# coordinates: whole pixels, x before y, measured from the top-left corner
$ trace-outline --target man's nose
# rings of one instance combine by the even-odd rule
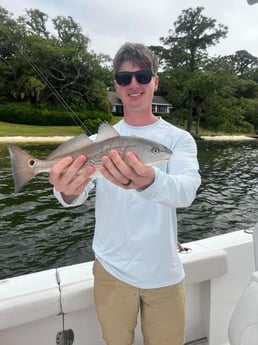
[[[133,75],[131,80],[130,85],[135,86],[133,85],[137,85],[138,87],[139,84],[135,76],[136,75]]]

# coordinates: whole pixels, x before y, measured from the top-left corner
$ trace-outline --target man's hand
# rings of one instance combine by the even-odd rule
[[[61,160],[53,166],[50,172],[49,177],[49,182],[55,187],[58,192],[62,193],[64,199],[67,203],[71,203],[73,199],[77,196],[81,194],[90,180],[90,175],[95,171],[95,167],[89,166],[84,169],[82,168],[87,160],[87,156],[81,155],[74,160],[73,161],[72,157],[67,157]]]
[[[124,160],[121,156],[116,150],[112,150],[108,156],[103,156],[102,159],[103,165],[100,170],[104,177],[115,184],[125,189],[144,189],[153,183],[155,176],[155,172],[153,168],[145,165],[140,161],[134,153],[130,152],[126,153]]]

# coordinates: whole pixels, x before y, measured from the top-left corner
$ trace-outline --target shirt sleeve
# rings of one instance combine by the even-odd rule
[[[82,204],[87,200],[90,190],[92,190],[94,188],[95,184],[92,180],[87,186],[83,192],[70,203],[69,204],[65,202],[63,198],[61,193],[56,190],[54,186],[53,191],[53,193],[57,200],[65,207],[73,207],[78,206]]]
[[[144,190],[139,192],[143,198],[161,203],[169,207],[177,208],[182,207],[186,207],[190,205],[196,197],[196,193],[201,182],[201,178],[198,171],[199,170],[199,166],[197,158],[197,149],[195,141],[189,133],[186,133],[181,136],[175,144],[173,150],[173,154],[170,161],[167,165],[167,171],[161,170],[157,167],[155,167],[155,180],[149,187]]]

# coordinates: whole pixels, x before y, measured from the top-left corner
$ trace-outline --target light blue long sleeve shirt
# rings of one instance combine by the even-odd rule
[[[169,162],[155,167],[155,181],[143,191],[125,190],[113,184],[104,178],[95,180],[96,186],[96,204],[95,208],[96,222],[93,243],[93,248],[96,257],[107,271],[115,277],[131,285],[145,289],[162,287],[176,284],[184,278],[184,271],[177,250],[177,225],[176,208],[188,207],[194,200],[201,181],[198,171],[197,150],[195,142],[189,133],[174,126],[161,119],[155,123],[148,126],[138,127],[130,126],[122,120],[114,126],[121,135],[134,135],[157,141],[168,147],[174,152]],[[92,181],[82,194],[75,199],[72,204],[66,204],[59,193],[54,188],[54,193],[59,201],[65,206],[76,206],[84,203],[90,190],[95,185]]]

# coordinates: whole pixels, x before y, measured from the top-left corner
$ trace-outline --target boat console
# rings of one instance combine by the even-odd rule
[[[257,345],[258,341],[258,222],[253,231],[253,239],[254,251],[255,267],[256,271],[252,275],[249,283],[247,287],[243,293],[235,309],[230,322],[229,327],[229,337],[230,345]]]

